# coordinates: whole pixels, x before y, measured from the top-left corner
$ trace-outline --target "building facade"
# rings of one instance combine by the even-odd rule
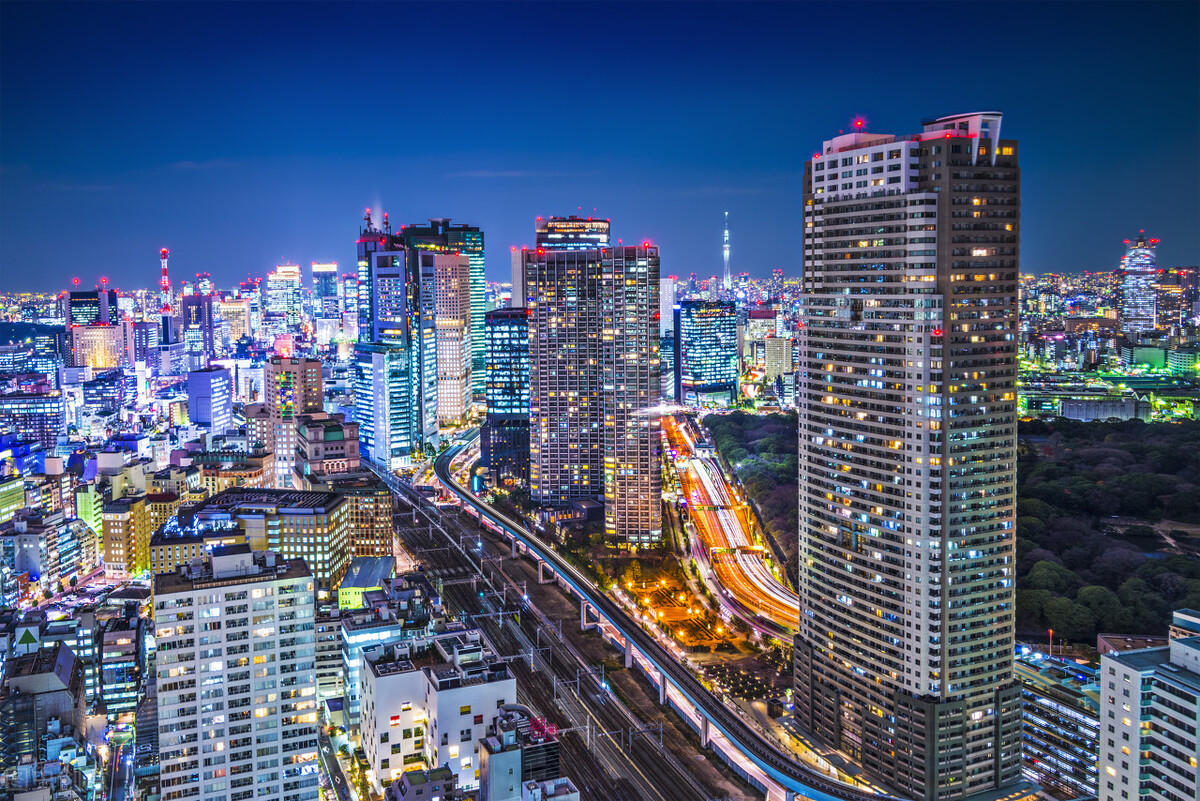
[[[527,310],[523,307],[488,311],[485,323],[487,375],[485,385],[486,419],[481,431],[481,465],[490,471],[490,478],[494,486],[527,485],[529,478],[530,451],[529,432],[529,384],[530,357]]]
[[[677,352],[673,361],[675,372],[675,397],[679,403],[701,407],[709,405],[727,406],[736,400],[739,373],[738,364],[737,312],[735,303],[723,301],[683,301],[674,307],[675,330],[674,341]]]
[[[530,358],[530,493],[535,503],[550,507],[565,506],[575,499],[592,498],[605,500],[607,534],[633,546],[654,541],[661,535],[660,420],[648,411],[661,403],[658,320],[658,249],[651,246],[621,247],[599,250],[540,248],[521,251],[522,279],[528,298]]]
[[[441,424],[458,425],[465,422],[472,400],[472,322],[470,261],[466,255],[439,254],[434,257],[436,274],[436,325],[437,347],[438,417]]]
[[[160,781],[163,801],[226,801],[267,797],[284,801],[315,801],[319,797],[317,751],[317,711],[313,621],[315,610],[314,581],[303,560],[286,560],[273,553],[253,554],[245,545],[216,549],[210,559],[185,572],[156,576],[154,585]]]
[[[1101,659],[1101,741],[1099,765],[1100,801],[1190,801],[1200,796],[1197,765],[1200,748],[1200,636],[1173,637],[1167,647],[1105,653]]]
[[[222,433],[232,427],[233,384],[229,369],[214,367],[188,372],[187,384],[189,419],[194,424],[206,426],[213,433]]]
[[[1159,240],[1146,238],[1142,230],[1134,241],[1125,240],[1127,251],[1121,262],[1119,270],[1121,302],[1120,312],[1122,333],[1135,335],[1156,330],[1156,300],[1155,285],[1160,281],[1156,261],[1156,248]]]
[[[925,800],[966,798],[1020,783],[1021,693],[1013,677],[1015,544],[1017,283],[1020,211],[1017,143],[1000,137],[1001,113],[987,112],[931,119],[915,136],[877,135],[858,130],[827,141],[804,169],[804,262],[798,403],[800,410],[800,625],[796,643],[796,718],[813,735],[891,780],[902,795]]]

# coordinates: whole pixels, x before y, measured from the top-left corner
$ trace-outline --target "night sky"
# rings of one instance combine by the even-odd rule
[[[0,290],[60,290],[76,275],[88,286],[106,274],[121,289],[157,285],[159,247],[170,247],[174,279],[208,270],[222,287],[283,262],[337,261],[350,270],[363,207],[387,210],[394,225],[442,215],[484,227],[490,279],[508,280],[509,246],[532,242],[534,216],[577,212],[612,217],[614,236],[661,245],[663,274],[719,273],[722,212],[730,211],[734,272],[800,271],[800,182],[804,160],[860,114],[874,133],[914,133],[924,117],[997,108],[1005,113],[1003,134],[1021,140],[1023,176],[1023,272],[1112,269],[1137,228],[1161,239],[1160,267],[1200,263],[1200,3],[1045,3],[605,4],[105,3],[65,4],[3,0],[0,14]]]

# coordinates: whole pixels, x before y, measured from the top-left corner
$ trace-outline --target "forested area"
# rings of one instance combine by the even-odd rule
[[[1035,637],[1052,627],[1060,638],[1092,643],[1097,633],[1164,634],[1173,609],[1200,608],[1200,456],[1200,422],[1149,424],[1138,421],[1084,423],[1057,419],[1019,424],[1017,547],[1017,623],[1019,632]],[[794,575],[797,541],[797,418],[795,414],[756,415],[736,412],[704,418],[717,448],[733,468],[761,512],[764,524],[788,555]]]

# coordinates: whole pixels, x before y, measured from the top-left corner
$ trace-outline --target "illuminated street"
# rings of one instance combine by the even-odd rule
[[[799,614],[798,596],[776,576],[766,562],[767,552],[750,533],[749,508],[745,501],[728,483],[715,458],[696,455],[695,439],[686,426],[681,426],[674,417],[666,417],[663,425],[679,471],[686,506],[698,537],[692,541],[693,557],[700,563],[707,562],[711,567],[713,577],[741,612],[789,632],[795,630]]]

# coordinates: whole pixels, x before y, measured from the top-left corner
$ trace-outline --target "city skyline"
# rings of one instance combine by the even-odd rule
[[[48,291],[109,276],[111,287],[152,287],[158,248],[171,248],[173,277],[209,271],[221,287],[280,264],[353,260],[344,235],[367,205],[407,224],[442,215],[488,233],[487,278],[506,278],[509,247],[530,244],[530,224],[537,215],[581,213],[615,219],[632,242],[649,241],[671,254],[662,274],[721,276],[724,212],[730,212],[732,270],[765,277],[774,267],[799,276],[800,253],[785,231],[801,210],[801,179],[809,142],[863,118],[867,130],[894,131],[908,124],[914,108],[927,117],[964,110],[998,109],[1023,130],[1027,166],[1024,270],[1035,273],[1114,269],[1122,240],[1141,227],[1161,240],[1164,267],[1197,263],[1197,163],[1196,52],[1186,39],[1196,26],[1195,5],[1138,4],[1136,20],[1155,37],[1128,36],[1132,5],[1107,4],[1081,12],[1075,3],[1023,9],[1023,28],[1006,41],[1023,55],[988,82],[964,75],[918,97],[877,80],[901,57],[919,71],[939,57],[893,50],[888,13],[861,14],[863,53],[819,86],[809,85],[794,47],[794,32],[836,29],[838,13],[816,5],[691,5],[685,18],[674,5],[561,7],[546,15],[541,6],[456,5],[458,47],[470,57],[427,71],[421,46],[378,58],[353,35],[363,17],[416,26],[437,21],[443,10],[409,6],[300,6],[281,22],[272,5],[75,6],[8,3],[3,9],[3,126],[0,269],[6,289]],[[639,126],[585,125],[572,135],[527,121],[541,86],[556,79],[551,65],[578,65],[598,103],[647,110]],[[955,6],[953,17],[928,4],[917,6],[935,37],[953,40],[974,29],[985,9]],[[654,42],[627,62],[601,64],[573,55],[631,30]],[[443,125],[389,127],[414,98]],[[88,260],[46,258],[43,244],[52,228],[62,250],[88,249]],[[1148,165],[1170,161],[1154,194],[1134,191]],[[384,125],[355,125],[353,110],[374,104]],[[529,55],[506,58],[513,37],[537,40]],[[475,103],[466,115],[457,111],[459,88]],[[211,40],[221,41],[220,57],[198,53]],[[1067,24],[1078,34],[1064,42],[1053,33]],[[1078,126],[1081,134],[1063,147],[1064,130]],[[1154,115],[1129,112],[1130,97]],[[35,44],[50,37],[61,45],[48,51]]]

